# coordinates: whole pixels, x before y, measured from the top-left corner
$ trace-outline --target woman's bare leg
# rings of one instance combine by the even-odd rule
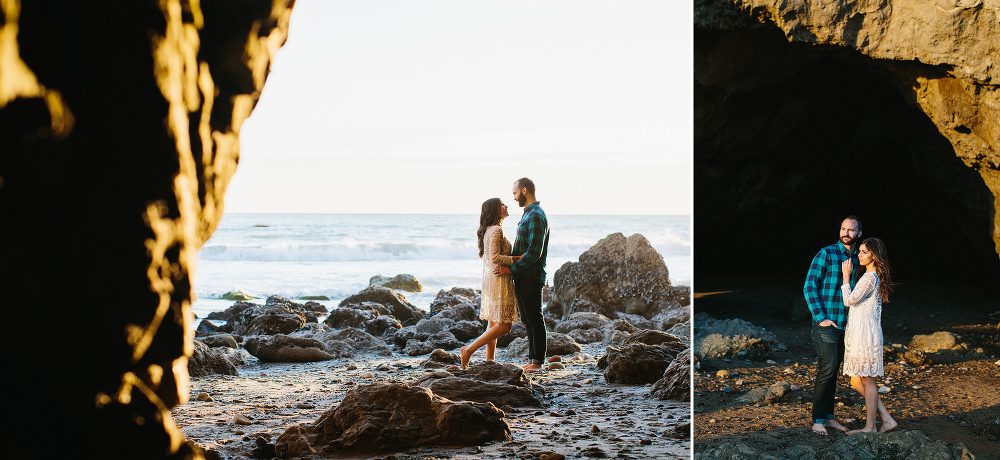
[[[881,397],[877,397],[877,412],[882,421],[882,425],[878,431],[883,433],[891,430],[897,427],[898,423],[892,418],[880,398]],[[861,384],[861,377],[855,376],[851,376],[851,385],[863,396],[865,396],[865,392],[864,388]],[[876,395],[878,395],[877,390],[877,385],[875,385],[876,389]]]
[[[460,349],[461,363],[463,369],[467,368],[472,355],[475,351],[484,346],[493,343],[495,348],[495,340],[505,335],[510,331],[511,323],[489,323],[493,325],[487,329],[484,333],[471,344]]]
[[[862,388],[865,401],[866,411],[866,424],[864,428],[857,430],[849,431],[847,435],[864,432],[875,432],[875,419],[878,412],[878,407],[880,403],[878,396],[878,388],[874,377],[859,377]]]
[[[495,355],[496,343],[496,338],[486,344],[486,360],[494,360]],[[497,324],[496,322],[490,321],[488,324],[488,328],[494,328]]]

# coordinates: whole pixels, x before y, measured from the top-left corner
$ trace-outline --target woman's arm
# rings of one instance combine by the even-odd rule
[[[857,283],[853,291],[852,291],[848,280],[842,285],[843,303],[848,307],[856,305],[866,298],[873,292],[877,285],[875,276],[870,276],[864,275]]]
[[[501,228],[498,227],[494,229],[490,235],[489,247],[490,245],[491,262],[498,265],[508,266],[512,264],[516,259],[510,256],[502,254],[503,242],[503,237]]]

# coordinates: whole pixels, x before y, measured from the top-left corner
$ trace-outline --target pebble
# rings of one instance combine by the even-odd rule
[[[394,367],[386,363],[384,363],[380,365],[374,370],[385,372],[390,372],[398,370]]]
[[[562,361],[562,357],[560,355],[556,355],[548,358],[548,362],[551,363],[561,362]]]
[[[597,425],[593,425],[591,429],[591,433],[596,434],[601,432],[601,430]]]
[[[725,393],[730,393],[733,391],[731,387],[727,386],[726,386],[722,388],[722,391]]]
[[[724,370],[720,370],[716,373],[716,377],[721,378],[728,378],[731,376],[731,372],[727,370],[723,369]]]
[[[572,382],[571,385],[573,387],[578,388],[582,386],[579,382]]]
[[[296,405],[297,408],[302,409],[314,409],[316,406],[312,404],[302,403],[300,403]]]
[[[548,370],[554,370],[563,369],[566,367],[560,362],[550,362],[547,366]]]
[[[796,391],[801,390],[801,387],[800,387],[796,385],[792,384],[790,387],[791,392],[792,391]]]
[[[587,378],[589,379],[586,379],[579,383],[586,385],[590,385],[589,384],[593,383],[593,379]]]
[[[371,372],[364,372],[360,374],[359,377],[365,379],[374,377],[374,374]]]
[[[253,422],[246,417],[241,414],[235,414],[234,418],[234,422],[237,424],[242,425],[249,425]]]
[[[564,454],[558,453],[553,452],[548,454],[541,457],[541,460],[563,460],[566,458]]]
[[[878,390],[878,393],[882,394],[886,394],[890,392],[892,390],[888,387],[883,385],[884,386],[880,386]]]
[[[710,419],[709,422],[710,423],[715,423],[717,422],[716,419],[712,418],[714,419]]]
[[[643,439],[640,440],[640,444],[643,445],[648,445],[652,444],[652,440],[643,438],[645,439]]]
[[[765,362],[768,364],[776,364],[778,363],[774,360],[769,359]]]
[[[919,385],[915,385],[911,387],[912,389],[917,390],[922,389],[923,387]]]
[[[197,401],[201,401],[211,402],[215,400],[206,392],[202,392],[197,395]]]
[[[351,364],[346,367],[347,372],[348,371],[355,370],[359,368],[354,364]]]
[[[576,415],[576,413],[573,409],[569,409],[567,410],[566,410],[565,414],[568,416]]]
[[[795,371],[791,368],[786,368],[784,371],[784,373],[789,374],[795,374]]]
[[[743,385],[744,381],[743,379],[739,379],[734,382],[734,384],[737,386]]]

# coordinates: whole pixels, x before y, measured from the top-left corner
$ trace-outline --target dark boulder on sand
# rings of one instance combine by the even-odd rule
[[[262,362],[280,362],[289,363],[322,361],[331,359],[335,357],[326,351],[324,344],[316,339],[300,337],[292,337],[281,334],[275,335],[259,335],[246,337],[244,341],[244,348]]]
[[[481,295],[478,290],[474,290],[465,288],[452,288],[450,291],[440,290],[429,306],[429,315],[434,316],[445,310],[450,309],[455,306],[464,305],[469,306],[474,312],[474,317],[466,318],[462,319],[474,319],[478,316],[478,311],[480,307]]]
[[[209,347],[221,347],[238,348],[239,345],[235,338],[231,335],[226,333],[222,333],[199,337],[196,339]]]
[[[610,383],[639,384],[653,383],[663,378],[664,372],[676,357],[687,348],[686,344],[676,337],[657,331],[644,331],[631,335],[620,347],[607,347],[607,354],[598,359],[597,367],[605,370],[605,379]]]
[[[420,366],[428,369],[443,368],[451,366],[456,366],[461,364],[461,358],[459,354],[455,353],[451,353],[442,349],[435,349],[430,354],[427,360],[424,361]]]
[[[463,446],[480,445],[492,441],[506,441],[512,439],[510,429],[504,420],[504,414],[491,403],[454,402],[432,393],[429,389],[397,383],[380,383],[361,386],[349,391],[339,405],[327,411],[315,423],[294,425],[285,431],[274,444],[278,457],[313,457],[319,455],[381,453],[399,451],[425,446]]]
[[[544,394],[535,390],[521,368],[512,364],[501,364],[494,361],[485,361],[474,364],[465,370],[458,369],[451,372],[441,370],[430,373],[415,381],[411,385],[430,389],[435,394],[453,400],[488,402],[498,406],[522,407],[526,406],[541,407]]]
[[[666,400],[687,401],[691,401],[691,360],[692,356],[690,348],[678,353],[665,370],[661,379],[654,383],[650,394],[657,399]]]
[[[385,341],[362,330],[350,327],[339,329],[331,329],[324,324],[300,329],[291,334],[292,337],[310,339],[321,342],[325,347],[325,351],[337,357],[353,357],[360,354],[374,354],[382,356],[391,356],[391,350]]]
[[[667,310],[686,309],[690,304],[690,289],[685,286],[672,286],[668,270],[662,258],[642,235],[634,234],[626,238],[622,233],[614,233],[599,241],[579,257],[579,262],[568,262],[558,269],[553,278],[552,295],[545,312],[560,318],[568,318],[571,314],[584,311],[600,313],[610,318],[617,312],[636,314],[648,318]]]
[[[805,460],[838,459],[922,460],[966,460],[977,458],[961,443],[950,443],[932,440],[920,431],[906,431],[896,430],[885,433],[861,433],[839,438],[827,447],[818,451],[810,446],[799,445],[790,447],[781,452],[777,457],[766,455],[745,443],[737,441],[723,441],[715,445],[710,445],[694,454],[694,460],[735,460],[763,458],[775,458]]]
[[[366,302],[370,302],[382,305],[387,308],[388,312],[405,326],[413,324],[425,317],[425,313],[407,301],[405,296],[385,287],[379,286],[370,286],[362,291],[343,300],[338,306],[342,308],[351,305],[360,305]]]
[[[188,372],[191,377],[201,377],[215,374],[232,375],[240,375],[235,366],[229,359],[224,352],[217,348],[213,348],[197,340],[193,340],[193,355],[187,360]]]
[[[304,314],[287,306],[278,304],[268,304],[266,305],[255,305],[242,311],[235,319],[233,333],[240,335],[263,335],[288,334],[302,326],[307,322]]]
[[[759,361],[766,359],[767,353],[771,350],[782,351],[787,350],[785,346],[777,340],[776,336],[763,328],[738,318],[722,320],[717,320],[704,313],[698,313],[694,319],[695,334],[694,339],[694,352],[700,359],[711,358],[735,358]]]
[[[557,323],[554,331],[566,334],[575,329],[602,329],[611,324],[612,320],[602,314],[590,312],[580,312],[572,314],[566,319]]]

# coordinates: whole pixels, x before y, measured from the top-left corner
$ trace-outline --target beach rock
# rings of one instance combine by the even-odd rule
[[[643,343],[631,343],[616,347],[608,347],[606,355],[600,358],[598,367],[605,366],[604,379],[609,383],[638,384],[654,383],[663,378],[664,373],[679,352],[684,349],[672,349],[669,345],[647,345]]]
[[[677,309],[661,311],[650,318],[650,329],[667,330],[675,325],[688,322],[691,318],[690,309]]]
[[[380,315],[363,323],[364,330],[370,334],[376,336],[387,336],[394,335],[396,331],[402,328],[402,324],[392,316],[388,315]]]
[[[597,312],[609,317],[608,311],[636,314],[649,318],[661,311],[686,308],[690,303],[690,291],[688,287],[671,285],[668,270],[662,258],[641,234],[633,234],[627,238],[620,233],[614,233],[599,241],[579,257],[579,262],[568,262],[558,269],[554,275],[552,295],[546,310],[551,313],[564,319],[584,307],[601,306]],[[574,305],[576,299],[586,300],[589,304],[579,302]]]
[[[565,334],[557,333],[551,333],[547,335],[546,346],[546,356],[563,355],[568,355],[581,352],[582,348],[573,338]],[[528,356],[528,343],[527,338],[517,338],[508,345],[504,351],[503,355],[503,359],[507,361],[514,361],[520,358],[524,358]]]
[[[604,333],[599,329],[573,329],[566,334],[573,338],[577,343],[586,344],[604,341]]]
[[[225,300],[242,301],[247,301],[252,300],[258,298],[239,290],[235,291],[230,291],[220,296],[219,299]]]
[[[606,346],[618,346],[623,344],[627,340],[630,335],[630,333],[619,330],[612,330],[606,333],[601,343]]]
[[[769,386],[756,388],[749,391],[745,394],[739,397],[734,401],[734,405],[744,405],[760,403],[769,404],[786,401],[791,394],[791,384],[785,381],[779,381]]]
[[[650,394],[657,399],[666,400],[691,401],[690,392],[691,388],[690,381],[692,371],[691,366],[691,349],[686,349],[676,355],[663,373],[662,378],[654,383]]]
[[[950,443],[932,440],[920,431],[892,431],[885,433],[860,433],[842,438],[835,442],[828,448],[822,450],[817,457],[822,459],[831,458],[853,459],[858,458],[873,458],[892,460],[968,460],[976,457],[961,443]]]
[[[653,329],[655,328],[651,320],[639,315],[620,312],[615,312],[614,317],[615,321],[620,320],[626,321],[636,328],[641,329]],[[632,332],[631,330],[621,329],[627,332]]]
[[[415,324],[410,326],[405,326],[397,331],[393,335],[393,342],[396,346],[405,347],[411,340],[424,341],[430,336],[430,333],[424,332],[418,332]]]
[[[462,346],[463,342],[459,341],[450,331],[440,331],[429,336],[426,342],[434,348],[440,348],[446,350],[450,350],[458,348]]]
[[[571,313],[566,320],[558,322],[554,330],[560,333],[568,333],[573,330],[578,329],[602,329],[613,323],[610,319],[602,314],[589,312]]]
[[[417,356],[430,353],[435,349],[434,345],[428,342],[415,339],[410,339],[405,345],[402,352],[410,356]]]
[[[690,322],[685,322],[676,324],[668,329],[664,331],[668,333],[684,340],[685,342],[690,343],[691,341],[691,326]]]
[[[642,330],[630,335],[624,344],[640,343],[648,345],[663,345],[669,348],[684,349],[684,341],[680,338],[662,331],[654,330]]]
[[[503,418],[504,414],[491,403],[455,402],[433,394],[429,389],[396,383],[379,383],[360,386],[349,391],[336,407],[326,412],[314,423],[294,425],[285,431],[274,444],[278,457],[313,457],[320,454],[354,454],[391,452],[426,446],[466,446],[483,444],[492,441],[506,441],[511,439],[511,431]]]
[[[511,330],[503,336],[497,339],[497,347],[506,347],[517,338],[524,338],[528,335],[525,326],[520,322],[511,323]]]
[[[384,341],[362,330],[349,327],[335,330],[324,327],[309,329],[301,329],[290,334],[295,337],[315,339],[323,343],[326,347],[328,352],[339,357],[352,357],[358,354],[374,354],[382,356],[391,356],[391,349]]]
[[[232,335],[225,333],[199,337],[196,339],[209,347],[222,347],[237,348],[240,346]]]
[[[200,321],[195,331],[195,337],[209,336],[227,332],[223,330],[222,326],[217,326],[210,321],[205,319]],[[232,332],[231,325],[228,332]]]
[[[453,400],[488,402],[498,407],[505,405],[512,407],[541,407],[543,395],[535,392],[521,368],[513,364],[501,364],[494,361],[484,361],[472,365],[466,370],[459,369],[451,372],[441,370],[430,373],[413,382],[411,385],[430,389],[434,394]]]
[[[413,275],[405,274],[399,274],[391,278],[378,275],[373,276],[370,280],[369,285],[372,286],[380,286],[392,289],[413,292],[423,292],[423,287]]]
[[[735,358],[756,361],[763,361],[770,350],[769,344],[762,339],[745,336],[725,337],[719,334],[713,334],[699,338],[696,333],[695,346],[696,353],[701,359],[710,358]]]
[[[430,314],[433,317],[448,318],[457,322],[464,321],[479,321],[478,313],[478,309],[476,305],[469,303],[456,303],[458,304],[450,305],[440,309],[441,303],[436,306],[440,308]]]
[[[428,310],[430,316],[435,316],[444,311],[459,306],[469,306],[473,312],[471,317],[451,318],[456,320],[465,319],[476,319],[476,312],[479,308],[479,304],[472,299],[478,296],[477,292],[470,290],[462,290],[458,288],[454,288],[450,291],[440,290],[430,304]]]
[[[543,314],[543,321],[547,332],[553,332],[558,322],[556,318],[552,316]]]
[[[251,302],[243,301],[237,301],[227,309],[221,312],[212,312],[207,315],[206,319],[219,320],[230,322],[234,321],[236,317],[246,309],[259,305]]]
[[[222,353],[225,358],[238,368],[239,367],[245,366],[258,363],[259,359],[249,353],[246,349],[242,348],[216,347],[215,349]]]
[[[280,302],[262,305],[255,305],[242,311],[234,321],[234,333],[241,335],[263,335],[288,334],[306,324],[306,318],[303,313]]]
[[[443,368],[454,365],[461,365],[461,358],[459,354],[453,353],[449,353],[448,351],[441,349],[435,349],[430,354],[427,360],[423,362],[420,366],[426,368]]]
[[[372,309],[352,308],[335,308],[329,315],[323,323],[333,328],[338,329],[346,327],[352,327],[360,329],[365,329],[365,323],[379,316],[379,314]]]
[[[380,304],[388,309],[389,313],[398,320],[405,326],[415,324],[426,315],[424,312],[411,304],[406,299],[406,297],[388,288],[380,286],[370,286],[362,291],[343,300],[338,307],[344,307],[350,305],[360,305],[366,302],[370,302]]]
[[[187,361],[188,372],[191,377],[201,377],[215,374],[232,375],[240,375],[234,364],[229,361],[224,353],[216,348],[212,348],[203,343],[198,340],[193,340],[193,354]]]
[[[961,336],[945,331],[939,331],[928,335],[915,335],[908,346],[908,351],[903,356],[907,361],[915,364],[923,358],[922,365],[931,362],[941,364],[952,364],[971,359],[981,359],[986,356],[982,349],[971,349],[968,343],[961,342]]]
[[[637,326],[633,323],[627,319],[621,318],[614,320],[605,327],[605,334],[607,334],[614,330],[622,331],[631,334],[648,328],[642,328]]]
[[[329,360],[336,358],[328,352],[323,342],[312,338],[292,337],[282,334],[274,335],[259,335],[246,337],[244,341],[244,348],[263,362],[284,362],[288,363],[299,362],[309,362]]]

